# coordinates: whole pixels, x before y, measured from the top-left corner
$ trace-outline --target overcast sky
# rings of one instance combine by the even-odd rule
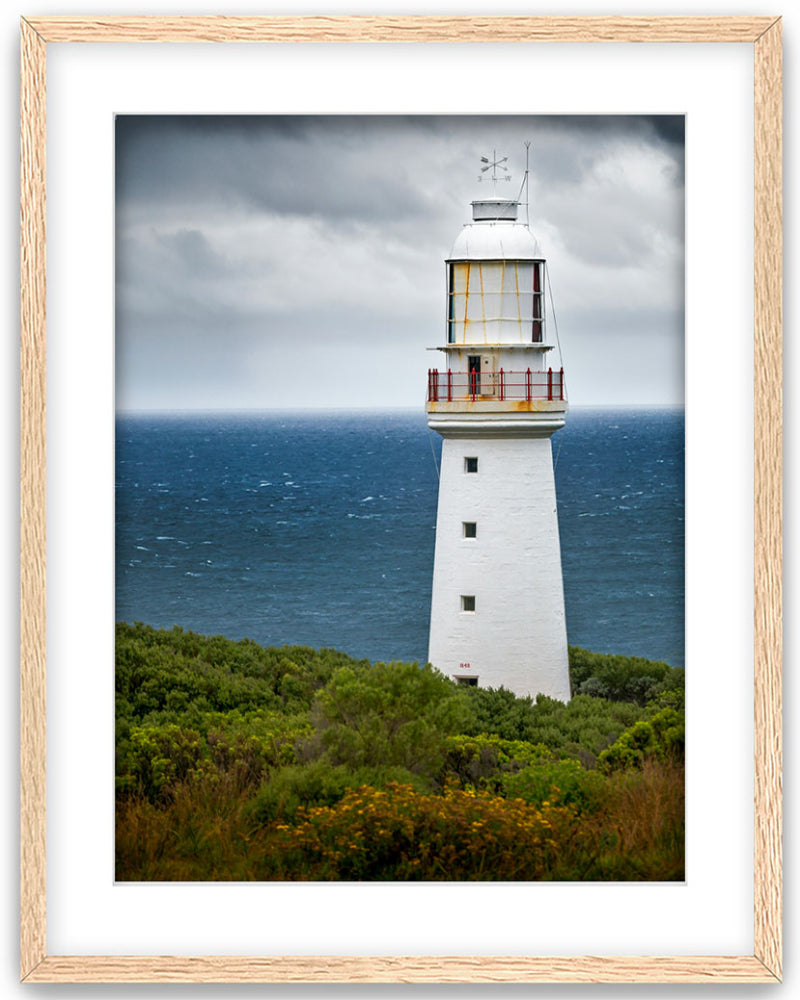
[[[683,404],[683,311],[684,125],[682,117],[149,117],[119,116],[117,120],[117,281],[116,298],[117,406],[119,410],[423,406],[427,370],[443,356],[425,349],[445,342],[445,259],[471,211],[469,201],[492,191],[491,183],[477,183],[481,155],[507,156],[513,180],[497,184],[498,194],[516,197],[523,178],[526,139],[531,142],[530,225],[548,262],[570,402],[574,405]]]

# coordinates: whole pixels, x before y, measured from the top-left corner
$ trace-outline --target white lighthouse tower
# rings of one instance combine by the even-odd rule
[[[570,699],[566,629],[551,438],[564,424],[567,410],[563,368],[552,367],[544,295],[546,262],[526,223],[518,219],[519,201],[492,196],[472,202],[472,222],[464,226],[447,261],[447,316],[443,363],[428,372],[427,424],[443,437],[438,504],[429,647],[429,662],[460,683],[506,688],[519,695],[544,694],[563,701]]]

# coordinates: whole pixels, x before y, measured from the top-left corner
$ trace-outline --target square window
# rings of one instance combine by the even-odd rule
[[[476,522],[462,522],[463,537],[472,539],[476,538],[477,532],[477,526]]]
[[[457,676],[454,678],[459,685],[468,686],[478,686],[478,677],[473,677]]]
[[[478,469],[478,457],[465,457],[465,473],[477,473]]]
[[[475,613],[475,595],[461,595],[461,608],[462,612]]]

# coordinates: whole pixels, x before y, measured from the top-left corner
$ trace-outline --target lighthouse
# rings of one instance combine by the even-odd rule
[[[563,366],[553,366],[550,324],[545,305],[546,261],[526,222],[519,219],[521,200],[497,197],[496,187],[490,196],[472,202],[472,220],[463,226],[446,261],[447,298],[445,343],[436,348],[443,356],[437,367],[428,370],[427,425],[443,437],[438,501],[428,661],[460,684],[507,688],[519,696],[543,694],[566,702],[570,697],[567,641],[551,438],[565,423],[567,408]],[[495,174],[504,161],[487,161]]]

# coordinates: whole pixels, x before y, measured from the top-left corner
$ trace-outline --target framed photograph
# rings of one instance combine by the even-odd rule
[[[22,22],[22,183],[21,976],[27,982],[767,982],[781,978],[781,24],[770,18],[220,17],[25,18]],[[213,159],[240,184],[261,158],[284,202],[305,184],[325,188],[343,231],[366,231],[370,193],[357,164],[401,159],[408,192],[421,189],[414,172],[436,170],[424,134],[464,135],[473,114],[491,120],[568,122],[576,161],[586,154],[599,123],[624,122],[632,156],[622,184],[652,206],[660,196],[648,179],[673,169],[642,137],[676,122],[686,126],[686,344],[687,455],[686,644],[690,761],[687,876],[656,875],[653,882],[553,881],[501,875],[498,881],[353,881],[343,885],[259,876],[209,882],[165,868],[114,870],[114,831],[108,803],[113,734],[108,710],[114,617],[136,617],[143,561],[155,556],[135,531],[122,540],[133,586],[113,554],[114,408],[194,405],[209,396],[198,364],[183,383],[165,336],[137,356],[123,333],[138,313],[128,305],[145,286],[154,293],[143,312],[155,316],[161,299],[170,334],[182,338],[176,260],[193,282],[213,273],[220,309],[246,306],[264,316],[300,271],[332,286],[331,302],[346,300],[350,272],[363,270],[365,297],[377,283],[365,264],[379,262],[390,285],[401,241],[369,254],[352,240],[344,254],[318,240],[301,242],[284,223],[277,235],[286,252],[272,253],[269,227],[237,228],[235,198],[215,218],[227,261],[247,259],[237,242],[258,245],[258,273],[223,284],[211,249],[177,211],[168,241],[157,223],[177,202],[158,198],[162,187],[190,198],[198,179],[192,163]],[[482,324],[485,344],[503,343],[511,326],[507,266],[472,246],[449,257],[445,361],[430,361],[426,405],[433,430],[448,430],[470,406],[482,422],[501,410],[548,428],[564,408],[564,369],[533,362],[521,376],[512,345],[474,351],[459,370],[468,324]],[[286,311],[272,325],[286,336],[251,345],[250,370],[230,366],[243,405],[259,405],[259,372],[292,371],[270,387],[282,404],[298,369],[329,366],[360,320],[327,315],[330,338],[302,347],[303,322]],[[520,246],[514,258],[516,326],[530,313],[531,343],[547,345],[544,263]],[[495,187],[472,204],[477,224],[527,207],[528,195],[498,199],[509,151],[488,150],[479,170]],[[376,182],[383,212],[394,202],[406,242],[422,203]],[[603,326],[609,357],[624,357],[626,324],[636,323],[636,301],[621,295],[617,329]],[[313,165],[249,150],[279,150],[278,133],[296,133],[301,121]],[[352,397],[362,365],[321,383],[332,406]],[[165,265],[136,287],[137,240]],[[641,381],[665,364],[655,335],[634,378]],[[478,682],[474,663],[455,662],[444,671],[468,687]],[[481,518],[460,523],[459,546],[475,545]],[[464,621],[477,613],[475,589],[455,601]],[[175,550],[169,567],[193,580],[199,571]],[[125,432],[116,440],[148,454],[154,445]],[[489,460],[476,452],[458,464],[459,477]],[[198,315],[188,318],[183,344],[201,337]],[[481,309],[470,303],[471,269],[479,274]],[[165,530],[155,539],[165,555],[180,542]],[[466,919],[472,913],[505,913],[504,922]],[[599,260],[622,251],[610,243],[593,248]],[[281,472],[281,493],[293,500],[291,473]],[[658,294],[678,301],[680,276]],[[307,297],[310,312],[325,309],[325,295]],[[607,378],[602,344],[592,365]],[[407,280],[392,301],[417,294]],[[542,648],[559,637],[535,635],[529,640]],[[451,80],[466,81],[457,98],[447,88]],[[331,141],[357,123],[346,144]],[[348,168],[357,191],[345,198]],[[740,775],[753,776],[754,801]],[[49,267],[45,300],[45,220]],[[714,733],[703,721],[714,707]]]

